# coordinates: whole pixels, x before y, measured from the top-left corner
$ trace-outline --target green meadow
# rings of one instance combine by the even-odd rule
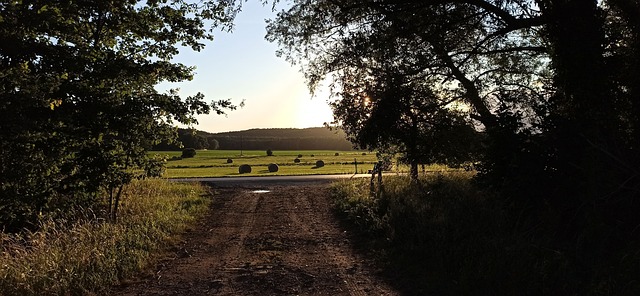
[[[198,150],[194,158],[180,158],[181,151],[153,151],[149,153],[167,157],[165,177],[172,178],[201,177],[261,176],[280,175],[344,174],[356,173],[355,161],[357,163],[357,173],[365,173],[372,168],[377,161],[375,152],[352,151],[305,150],[297,151],[273,151],[273,156],[267,156],[266,150]],[[250,165],[252,169],[251,173],[239,174],[239,166],[244,164]],[[268,165],[273,163],[277,164],[279,168],[278,172],[269,172]],[[321,160],[326,164],[322,167],[316,167],[316,161]],[[299,164],[293,161],[299,157]],[[232,159],[233,163],[227,163],[228,159]]]

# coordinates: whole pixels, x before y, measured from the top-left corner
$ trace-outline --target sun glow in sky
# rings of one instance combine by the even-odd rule
[[[186,96],[202,92],[208,101],[230,98],[237,105],[244,101],[245,106],[221,116],[214,114],[198,117],[199,124],[196,129],[212,132],[219,132],[241,130],[253,128],[295,128],[316,127],[332,120],[332,114],[327,102],[329,96],[327,91],[316,92],[315,96],[311,95],[297,66],[293,66],[283,59],[275,56],[277,45],[267,42],[264,38],[266,33],[265,19],[276,17],[270,5],[263,6],[257,1],[244,2],[242,12],[237,16],[233,32],[216,32],[214,41],[207,44],[206,48],[200,52],[185,50],[174,60],[189,66],[196,66],[195,76],[192,81],[175,84],[162,84],[158,86],[159,90],[179,87],[181,95]]]

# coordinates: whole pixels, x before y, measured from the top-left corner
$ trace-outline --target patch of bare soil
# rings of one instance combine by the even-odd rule
[[[172,256],[160,262],[153,273],[139,280],[129,282],[114,288],[113,295],[399,295],[381,279],[371,263],[354,250],[350,235],[341,229],[337,220],[331,212],[329,196],[326,185],[308,185],[270,186],[263,188],[270,192],[256,193],[254,188],[227,188],[215,189],[211,211],[202,222],[183,236],[183,241]]]

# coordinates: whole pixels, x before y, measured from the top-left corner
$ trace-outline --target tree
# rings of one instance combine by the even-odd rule
[[[640,145],[640,83],[637,75],[640,63],[640,3],[636,0],[433,0],[417,1],[370,0],[360,1],[300,0],[269,24],[269,39],[280,44],[280,54],[302,66],[312,90],[327,77],[335,81],[351,79],[364,89],[369,78],[384,84],[384,76],[364,74],[353,69],[381,62],[373,54],[393,43],[399,52],[387,62],[404,67],[395,73],[435,81],[434,92],[438,97],[455,99],[453,103],[471,108],[469,116],[485,134],[486,147],[479,181],[501,193],[510,211],[519,214],[518,221],[535,221],[523,224],[543,232],[553,228],[554,235],[549,234],[548,248],[565,252],[581,266],[609,267],[612,262],[621,262],[638,243],[635,229],[640,223],[638,216]],[[368,118],[369,114],[356,104],[343,106],[354,111],[353,125],[359,128],[352,135],[362,134],[367,123],[356,118]],[[381,109],[380,119],[396,112],[393,104]],[[579,275],[586,278],[599,278],[598,267]],[[592,284],[596,286],[617,281],[609,278]],[[339,84],[339,103],[346,102]],[[419,89],[419,83],[409,88]],[[404,133],[400,129],[393,136]]]
[[[516,163],[537,168],[531,177],[557,180],[550,190],[573,196],[588,196],[591,201],[608,194],[638,173],[627,163],[638,163],[638,157],[630,150],[639,146],[628,141],[637,138],[637,116],[630,113],[638,104],[636,82],[630,77],[614,81],[616,69],[610,61],[623,56],[638,60],[632,53],[637,44],[633,37],[637,32],[637,1],[615,0],[602,2],[577,0],[499,1],[486,0],[436,1],[349,1],[299,0],[289,10],[280,13],[277,20],[270,23],[268,38],[281,44],[279,53],[290,60],[301,64],[312,90],[327,76],[337,80],[349,73],[345,70],[372,62],[369,58],[372,52],[386,47],[388,43],[399,43],[400,63],[407,65],[406,72],[435,80],[439,86],[437,95],[458,99],[455,103],[470,106],[470,117],[478,122],[489,136],[490,148],[500,152],[486,154],[496,156],[487,160],[490,168],[483,172],[495,180],[509,178],[518,174]],[[540,157],[530,158],[522,156],[520,152],[536,149]],[[603,170],[609,172],[610,179],[603,183],[599,176]],[[634,63],[623,62],[616,65],[628,68]],[[612,14],[608,24],[605,17],[606,12]],[[550,195],[538,192],[542,196],[557,200]],[[513,187],[525,186],[532,183],[526,182]],[[533,163],[523,164],[524,158]],[[615,39],[607,42],[607,36]]]
[[[545,94],[540,82],[546,80],[545,49],[537,38],[537,30],[522,30],[524,24],[539,24],[539,18],[534,11],[512,2],[508,7],[518,14],[532,13],[530,19],[504,24],[494,17],[494,8],[481,11],[469,2],[477,3],[482,1],[404,1],[298,1],[289,11],[280,13],[277,20],[269,24],[269,39],[281,43],[280,53],[292,61],[302,63],[311,89],[328,76],[339,82],[335,92],[339,98],[344,98],[344,88],[364,89],[367,79],[378,79],[375,73],[361,73],[358,68],[377,68],[384,63],[392,65],[391,72],[405,77],[413,83],[409,88],[423,87],[420,81],[432,88],[429,97],[437,97],[442,103],[428,112],[448,113],[448,104],[471,108],[470,119],[478,120],[489,133],[504,130],[499,105],[509,105],[509,110],[519,109],[521,128],[510,133],[523,132],[524,128],[532,129],[541,121],[537,103],[544,100]],[[395,109],[415,108],[391,104],[379,112],[391,114]],[[345,86],[344,80],[354,81],[350,86]],[[354,104],[354,117],[359,114]]]
[[[423,163],[439,163],[458,164],[463,161],[471,160],[468,147],[474,147],[474,131],[461,112],[450,106],[452,100],[436,96],[433,90],[433,82],[419,76],[406,76],[403,71],[385,63],[391,59],[395,65],[400,64],[401,59],[379,56],[366,58],[372,61],[381,61],[374,64],[383,64],[382,68],[378,68],[374,65],[362,66],[342,70],[341,78],[337,83],[340,90],[337,94],[340,98],[331,104],[335,118],[333,124],[340,127],[348,134],[351,141],[364,149],[374,150],[393,151],[403,154],[403,160],[410,164],[410,175],[413,182],[418,182],[418,164]]]
[[[214,112],[221,113],[233,107],[229,101],[205,103],[202,93],[186,98],[180,98],[175,90],[160,94],[153,87],[161,81],[182,81],[191,79],[194,69],[171,61],[181,48],[199,51],[204,46],[200,41],[213,38],[205,22],[215,26],[227,26],[239,8],[228,2],[204,1],[193,4],[178,0],[162,1],[64,1],[60,2],[42,1],[5,1],[0,4],[0,120],[3,128],[0,132],[0,207],[2,214],[0,222],[7,231],[38,223],[38,217],[44,214],[64,211],[77,204],[94,205],[102,187],[108,192],[112,219],[116,218],[117,205],[124,185],[132,178],[136,168],[143,167],[148,160],[145,148],[175,135],[172,125],[177,122],[189,125],[196,123],[194,115]]]
[[[213,137],[206,137],[208,145],[207,149],[211,150],[215,150],[219,149],[219,142]]]

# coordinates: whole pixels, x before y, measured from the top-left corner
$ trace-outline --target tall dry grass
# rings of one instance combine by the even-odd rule
[[[66,221],[46,221],[39,230],[16,235],[0,234],[0,295],[80,295],[104,293],[112,285],[146,268],[157,254],[187,225],[207,210],[209,201],[204,187],[197,184],[170,183],[165,180],[146,180],[132,182],[126,189],[118,223],[109,223],[95,217],[72,222]]]
[[[421,185],[413,185],[407,177],[385,177],[384,190],[379,199],[369,196],[369,183],[363,180],[346,181],[335,184],[333,190],[336,211],[370,237],[367,250],[375,249],[395,285],[407,295],[553,295],[557,291],[565,291],[566,255],[538,247],[536,241],[515,227],[516,221],[511,220],[513,216],[505,212],[506,208],[500,199],[479,190],[473,185],[473,172],[458,171],[429,174],[421,178]]]

